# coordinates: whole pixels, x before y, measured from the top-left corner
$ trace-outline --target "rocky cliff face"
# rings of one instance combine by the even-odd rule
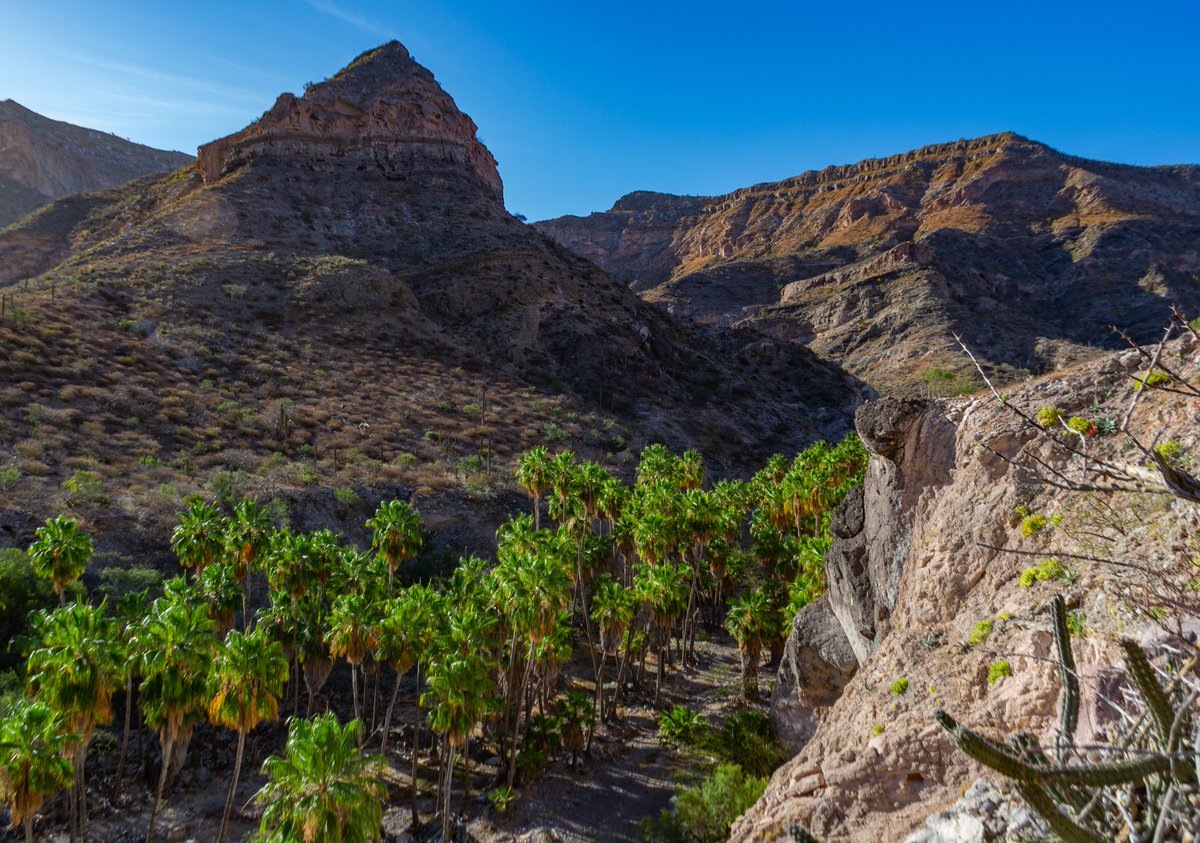
[[[0,102],[0,228],[52,200],[76,193],[113,187],[146,175],[173,170],[191,161],[191,157],[182,153],[163,151],[124,140],[109,134],[45,118],[10,99]]]
[[[1085,689],[1080,744],[1100,739],[1122,680],[1116,637],[1133,636],[1153,651],[1168,642],[1194,648],[1200,623],[1193,592],[1200,508],[1163,494],[1082,494],[1053,489],[1029,470],[1031,454],[1059,470],[1071,471],[1061,454],[992,398],[955,401],[882,401],[861,407],[855,423],[872,456],[862,491],[847,498],[833,519],[834,543],[826,559],[829,593],[797,616],[772,700],[775,723],[797,755],[775,774],[764,797],[734,828],[734,840],[786,839],[795,825],[830,841],[902,840],[930,815],[952,804],[983,771],[954,748],[931,718],[936,707],[992,734],[1033,733],[1047,741],[1053,727],[1058,690],[1046,607],[1053,594],[1063,592],[1080,630],[1073,647]],[[1046,405],[1093,419],[1119,419],[1129,404],[1128,372],[1142,361],[1133,353],[1108,357],[1010,392],[1010,402],[1031,414]],[[1179,443],[1192,455],[1199,444],[1195,402],[1162,392],[1146,395],[1130,429]],[[1200,372],[1200,343],[1190,336],[1167,352],[1189,378]],[[1054,556],[1066,569],[1064,576],[1022,587],[1020,572]],[[1091,455],[1132,461],[1119,436],[1095,435],[1085,445]],[[1008,661],[1013,675],[989,684],[989,666]],[[1023,527],[1023,512],[1046,517],[1040,532]]]
[[[631,194],[607,212],[536,223],[537,227],[675,313],[708,323],[753,325],[775,337],[811,346],[887,392],[912,393],[931,366],[966,371],[968,364],[952,339],[955,332],[967,336],[990,364],[1040,372],[1062,367],[1114,344],[1107,326],[1119,323],[1147,342],[1165,319],[1170,302],[1199,312],[1200,169],[1193,167],[1131,167],[1073,158],[1014,134],[1001,134],[818,171],[712,198]]]
[[[457,108],[452,98],[439,86],[430,72],[413,60],[404,46],[394,41],[361,55],[336,75],[310,88],[299,98],[290,93],[281,94],[271,109],[242,131],[200,147],[196,166],[206,184],[252,159],[265,158],[287,161],[301,157],[314,162],[329,162],[329,169],[344,167],[347,162],[369,168],[381,178],[400,180],[419,172],[442,168],[471,171],[489,196],[502,201],[502,185],[493,156],[477,139],[475,123]]]

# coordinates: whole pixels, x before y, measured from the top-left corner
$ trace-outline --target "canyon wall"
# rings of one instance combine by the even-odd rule
[[[1108,702],[1123,677],[1116,638],[1131,636],[1155,653],[1168,642],[1194,648],[1200,621],[1189,579],[1200,561],[1200,508],[1149,486],[1151,494],[1085,494],[1054,489],[1026,467],[1032,455],[1073,477],[1069,460],[991,395],[958,401],[882,401],[860,407],[855,423],[872,459],[861,491],[848,497],[833,519],[834,542],[826,560],[829,594],[798,614],[773,696],[773,720],[795,756],[776,773],[761,801],[734,825],[734,840],[786,839],[795,826],[828,841],[902,840],[934,813],[950,805],[984,773],[955,748],[931,718],[937,707],[990,734],[1034,733],[1045,739],[1053,729],[1058,688],[1047,607],[1052,595],[1062,592],[1085,633],[1074,640],[1084,697],[1079,742],[1095,742],[1114,713]],[[1011,391],[1009,402],[1031,415],[1048,405],[1107,424],[1123,415],[1131,397],[1129,374],[1143,362],[1133,351],[1110,356]],[[1199,404],[1169,393],[1150,392],[1137,407],[1131,429],[1197,453]],[[1091,455],[1136,462],[1123,435],[1093,435],[1084,442]],[[1200,344],[1189,336],[1168,351],[1178,370],[1193,378],[1200,369]],[[1021,572],[1053,556],[1067,569],[1063,577],[1022,587]],[[1008,661],[1013,675],[990,684],[989,667]],[[1045,516],[1045,528],[1030,530],[1025,513]],[[980,640],[970,640],[983,621],[992,630]]]

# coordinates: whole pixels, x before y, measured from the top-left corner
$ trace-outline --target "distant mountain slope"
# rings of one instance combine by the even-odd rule
[[[807,344],[883,390],[913,391],[929,367],[967,368],[951,336],[960,332],[991,364],[1040,371],[1057,368],[1115,344],[1107,326],[1117,323],[1147,341],[1159,330],[1171,302],[1200,313],[1200,167],[1127,167],[1071,157],[1014,134],[1005,133],[822,170],[716,197],[681,197],[649,193],[628,194],[606,212],[537,222],[534,226],[674,313],[708,323],[753,325],[773,336]]]
[[[79,470],[119,483],[148,530],[162,530],[182,494],[226,489],[232,476],[239,491],[304,501],[347,516],[349,529],[359,529],[366,514],[333,501],[332,490],[354,490],[365,502],[396,494],[490,496],[513,488],[512,463],[519,451],[540,443],[576,451],[622,471],[649,440],[699,449],[718,470],[753,466],[765,456],[845,431],[862,384],[799,346],[765,340],[755,332],[706,330],[645,303],[626,287],[507,213],[495,161],[476,136],[475,124],[395,41],[365,55],[300,97],[286,94],[248,128],[200,148],[196,165],[162,177],[56,202],[0,233],[0,285],[23,320],[0,322],[0,400],[0,465],[16,464],[23,510],[53,512],[80,499],[61,485]],[[459,530],[487,523],[486,515],[454,518]]]
[[[113,187],[148,174],[173,170],[191,161],[191,157],[183,153],[160,150],[127,141],[110,134],[46,118],[9,99],[0,102],[0,229],[45,203],[74,193]]]

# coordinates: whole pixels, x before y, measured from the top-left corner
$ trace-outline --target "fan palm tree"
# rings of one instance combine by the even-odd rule
[[[455,753],[465,747],[476,725],[495,704],[495,689],[490,677],[495,666],[491,658],[490,631],[494,619],[474,606],[458,606],[458,611],[450,618],[448,633],[437,646],[439,653],[430,662],[425,703],[430,708],[429,719],[431,728],[442,736],[447,749],[442,812],[443,826],[443,843],[450,843],[450,797],[452,786]]]
[[[274,529],[264,509],[259,506],[256,499],[244,499],[235,506],[234,516],[227,523],[224,539],[226,551],[233,565],[235,578],[243,585],[243,629],[249,629],[252,624],[249,611],[251,600],[251,583],[250,576],[254,568],[271,549]]]
[[[636,611],[636,599],[633,592],[624,588],[608,574],[594,581],[591,608],[592,617],[600,632],[601,655],[595,692],[595,706],[602,719],[604,710],[603,687],[603,675],[605,663],[611,650],[617,648]]]
[[[112,720],[111,697],[126,671],[119,631],[115,622],[104,615],[104,608],[76,603],[51,613],[41,612],[34,622],[35,638],[39,643],[29,655],[26,667],[31,689],[63,718],[67,728],[81,736],[75,751],[75,798],[78,802],[80,827],[85,842],[88,834],[85,767],[88,742],[95,727],[106,724]]]
[[[535,528],[540,530],[540,498],[548,486],[549,456],[547,450],[544,446],[536,446],[523,454],[518,463],[516,475],[519,485],[529,493],[533,503]]]
[[[421,517],[416,508],[403,501],[395,500],[385,503],[381,502],[374,516],[366,522],[365,526],[373,530],[372,548],[386,561],[388,568],[388,583],[390,592],[392,578],[398,567],[418,550],[422,541],[421,531],[422,523]]]
[[[197,577],[206,567],[219,559],[224,552],[226,523],[220,512],[214,505],[201,501],[195,501],[179,517],[180,523],[173,529],[171,537],[171,547],[181,564],[192,569]]]
[[[369,652],[373,651],[375,632],[371,623],[371,604],[367,597],[356,593],[344,593],[335,598],[329,617],[329,625],[325,638],[332,656],[345,658],[351,670],[354,713],[356,719],[361,719],[359,701],[358,670]]]
[[[247,635],[232,630],[217,653],[213,667],[212,679],[214,694],[209,706],[209,717],[213,723],[237,731],[238,741],[232,780],[224,810],[218,843],[224,843],[243,758],[246,735],[263,721],[275,720],[278,716],[278,701],[288,674],[288,665],[279,643],[270,640],[258,629]]]
[[[71,783],[73,768],[68,756],[71,744],[80,740],[80,736],[65,731],[64,723],[50,706],[40,701],[17,699],[12,704],[4,718],[0,720],[0,796],[8,804],[12,825],[23,825],[26,843],[33,843],[33,820],[45,797],[65,788]]]
[[[146,724],[159,730],[163,749],[162,766],[147,836],[147,843],[152,842],[164,791],[178,748],[181,759],[195,722],[202,716],[209,698],[209,676],[216,644],[213,632],[214,626],[204,605],[175,602],[165,598],[156,602],[138,641],[142,672],[141,700]]]
[[[757,672],[764,644],[774,635],[777,627],[772,606],[766,592],[756,588],[732,602],[726,620],[726,627],[738,642],[743,674],[743,694],[750,699],[758,698]]]
[[[141,628],[145,621],[149,608],[148,591],[128,593],[117,599],[114,605],[114,612],[126,661],[124,673],[125,679],[125,709],[122,741],[114,783],[112,801],[117,804],[120,800],[132,723],[134,679],[137,673],[137,666],[140,656],[136,648]]]
[[[383,756],[364,755],[360,750],[362,724],[357,719],[341,727],[333,713],[327,713],[310,721],[295,719],[289,720],[289,733],[283,756],[271,756],[264,762],[262,772],[269,779],[256,796],[256,801],[265,806],[258,839],[266,843],[315,843],[327,841],[342,843],[368,843],[382,839],[382,803],[387,791],[380,777],[385,765]]]
[[[50,581],[62,607],[66,605],[65,592],[70,583],[78,579],[91,561],[93,546],[90,536],[80,531],[75,520],[64,517],[47,519],[46,524],[35,531],[35,540],[28,549],[28,555],[34,571],[39,576]]]

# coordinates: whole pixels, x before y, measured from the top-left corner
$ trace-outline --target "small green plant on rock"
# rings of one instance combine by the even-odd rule
[[[1042,407],[1036,414],[1036,420],[1043,428],[1047,428],[1055,426],[1059,423],[1063,416],[1062,412],[1057,408],[1051,405],[1047,405]]]
[[[989,685],[995,685],[1003,679],[1013,675],[1010,663],[1006,660],[1000,660],[989,665],[987,679]]]
[[[1046,516],[1041,514],[1035,514],[1024,517],[1021,523],[1021,532],[1024,537],[1028,538],[1036,536],[1047,526],[1048,520]]]
[[[989,620],[981,620],[975,624],[967,638],[967,645],[973,647],[981,644],[991,635],[993,628],[993,622]]]
[[[1068,578],[1068,572],[1057,558],[1051,557],[1036,566],[1025,569],[1021,574],[1019,580],[1020,587],[1029,588],[1038,582],[1047,582],[1057,579],[1064,579]]]
[[[498,814],[505,814],[516,800],[517,796],[515,792],[510,788],[506,786],[499,786],[490,791],[487,795],[488,800],[492,807]]]
[[[889,689],[891,694],[897,696],[905,694],[909,686],[909,680],[906,678],[899,678],[893,682]]]

